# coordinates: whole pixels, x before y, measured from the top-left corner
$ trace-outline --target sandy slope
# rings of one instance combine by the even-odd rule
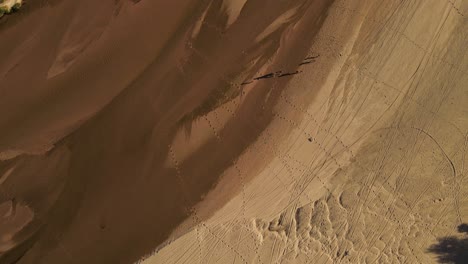
[[[294,77],[283,92],[275,109],[275,119],[261,135],[237,161],[237,166],[225,171],[223,181],[196,208],[201,212],[211,211],[214,203],[232,184],[229,179],[255,176],[250,182],[243,184],[241,192],[206,221],[159,251],[142,263],[432,263],[456,258],[450,248],[435,250],[444,237],[451,236],[462,239],[464,235],[456,227],[468,220],[468,183],[465,165],[468,140],[468,91],[466,46],[468,29],[463,11],[468,9],[468,2],[435,1],[336,1],[309,53],[321,56],[313,63],[301,68],[304,72]],[[265,80],[273,86],[275,81]]]
[[[465,165],[468,142],[468,106],[466,1],[412,0],[401,1],[357,0],[337,1],[209,0],[154,1],[102,0],[30,0],[19,13],[0,21],[0,250],[0,263],[211,263],[431,263],[455,256],[436,244],[446,236],[455,236],[451,241],[464,238],[456,227],[468,221],[467,181]]]

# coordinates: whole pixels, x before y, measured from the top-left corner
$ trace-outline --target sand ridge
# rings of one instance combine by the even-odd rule
[[[434,1],[405,3],[370,1],[336,1],[309,53],[317,58],[292,79],[280,97],[274,120],[255,143],[240,157],[236,165],[226,172],[225,178],[256,174],[254,179],[242,187],[243,191],[225,205],[206,221],[158,252],[144,263],[182,263],[186,262],[207,263],[351,263],[428,263],[456,261],[463,264],[464,234],[459,230],[466,221],[466,178],[462,176],[466,159],[465,151],[467,124],[465,115],[467,98],[466,89],[466,53],[461,50],[467,39],[453,37],[466,31],[460,11],[467,7]],[[207,208],[233,184],[226,179],[197,208]],[[320,88],[313,97],[305,95],[312,93],[311,82]],[[268,165],[257,168],[262,158]]]

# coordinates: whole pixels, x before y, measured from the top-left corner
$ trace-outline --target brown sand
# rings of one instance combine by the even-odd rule
[[[249,0],[130,1],[126,0],[37,0],[29,2],[16,14],[0,19],[0,218],[0,263],[268,263],[431,263],[459,255],[439,250],[438,243],[449,235],[462,242],[465,235],[456,229],[468,221],[467,184],[465,166],[468,137],[467,41],[466,1],[301,0],[297,1]]]

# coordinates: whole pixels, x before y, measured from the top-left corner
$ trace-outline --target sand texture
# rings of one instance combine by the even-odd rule
[[[29,0],[16,12],[0,18],[0,264],[37,264],[152,264],[387,263],[468,263],[468,10],[467,0],[176,0]]]

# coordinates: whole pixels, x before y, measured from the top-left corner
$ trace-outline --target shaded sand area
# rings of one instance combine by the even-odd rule
[[[405,263],[434,263],[462,259],[466,242],[468,215],[468,178],[466,174],[468,139],[468,47],[467,1],[439,0],[308,0],[286,1],[260,0],[182,0],[178,1],[122,0],[31,0],[16,14],[0,20],[0,236],[0,263]]]

